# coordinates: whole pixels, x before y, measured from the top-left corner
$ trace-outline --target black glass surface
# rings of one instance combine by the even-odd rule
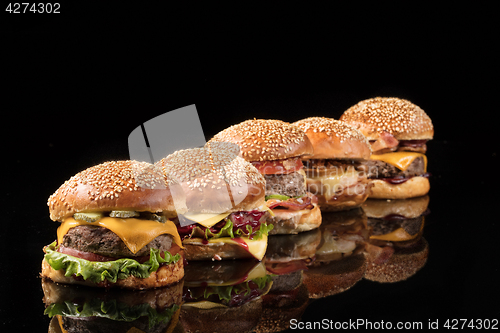
[[[49,219],[46,200],[64,181],[83,169],[109,160],[128,159],[127,139],[130,132],[142,123],[165,112],[196,103],[206,139],[232,124],[251,118],[271,118],[293,121],[316,115],[338,118],[344,110],[361,100],[377,96],[394,96],[408,99],[423,108],[433,120],[436,137],[427,144],[431,187],[429,209],[423,232],[430,253],[425,265],[409,279],[392,283],[379,283],[363,278],[347,290],[333,295],[308,300],[301,317],[302,323],[347,323],[360,320],[375,323],[419,322],[424,328],[437,321],[440,328],[455,319],[496,319],[500,318],[498,247],[498,156],[496,106],[490,97],[496,94],[492,71],[492,32],[496,31],[491,11],[461,8],[454,12],[416,9],[403,15],[383,15],[385,24],[378,24],[380,15],[368,9],[317,13],[312,16],[296,11],[294,15],[279,15],[278,9],[265,11],[262,21],[255,20],[259,11],[245,16],[205,15],[209,10],[151,12],[107,9],[100,14],[72,8],[55,20],[45,17],[10,16],[4,21],[7,61],[3,65],[2,111],[4,115],[2,161],[2,226],[0,241],[2,248],[0,321],[4,330],[48,331],[50,319],[45,315],[40,273],[43,247],[55,239],[57,224]]]

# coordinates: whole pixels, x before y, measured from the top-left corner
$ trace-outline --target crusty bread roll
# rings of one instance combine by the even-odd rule
[[[391,97],[377,97],[361,101],[344,112],[340,118],[340,120],[348,123],[360,131],[366,136],[368,140],[377,140],[380,132],[384,131],[392,135],[398,140],[428,140],[433,138],[434,131],[431,119],[420,107],[407,100]]]
[[[302,157],[304,160],[309,159],[368,159],[371,154],[371,148],[369,143],[362,133],[346,123],[331,118],[319,117],[310,117],[298,121],[291,124],[303,129],[312,144],[315,152],[311,155]]]
[[[183,192],[178,189],[178,184],[172,183],[166,184],[160,169],[149,163],[127,160],[125,161],[110,161],[89,168],[73,176],[62,185],[48,199],[50,218],[55,221],[61,221],[65,218],[71,216],[77,212],[94,211],[128,210],[153,212],[170,211],[176,211],[172,191],[182,201]]]
[[[373,186],[369,198],[380,199],[403,199],[417,197],[425,195],[429,192],[430,188],[430,184],[429,179],[425,177],[415,176],[400,184],[391,184],[383,180],[376,179],[372,179]]]

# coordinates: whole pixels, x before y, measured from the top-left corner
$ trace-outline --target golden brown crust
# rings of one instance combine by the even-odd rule
[[[380,199],[404,199],[417,197],[425,195],[429,192],[430,188],[430,183],[428,179],[429,178],[417,176],[411,178],[405,182],[400,184],[391,184],[383,180],[377,179],[373,179],[372,182],[373,186],[370,193],[369,198]]]
[[[160,168],[167,179],[174,179],[180,183],[186,198],[186,206],[190,212],[203,213],[220,213],[244,210],[252,210],[264,203],[265,199],[265,179],[252,164],[226,150],[207,148],[182,149],[160,160],[156,165]]]
[[[96,284],[90,281],[82,280],[77,280],[72,277],[66,277],[63,270],[54,270],[45,259],[43,259],[41,277],[49,279],[56,283],[84,285],[95,287],[114,287],[138,290],[162,287],[178,282],[184,277],[184,269],[183,260],[179,260],[174,264],[164,265],[160,266],[156,272],[152,272],[148,278],[139,278],[132,276],[130,276],[124,279],[118,279],[116,283],[112,284]]]
[[[304,159],[335,159],[339,158],[358,159],[368,159],[371,154],[371,147],[367,139],[362,133],[346,123],[331,118],[319,117],[311,117],[291,123],[304,131],[314,147],[314,154],[309,156],[305,156]]]
[[[240,156],[249,161],[262,161],[277,160],[306,155],[313,153],[313,148],[305,133],[300,129],[286,122],[280,120],[260,119],[252,119],[232,126],[216,134],[209,142],[229,142],[237,144],[240,148]]]
[[[267,224],[273,224],[274,228],[269,233],[270,235],[287,234],[297,234],[301,232],[309,231],[317,228],[321,225],[322,219],[321,212],[319,206],[314,205],[314,208],[295,211],[284,209],[273,209],[275,216],[270,216],[267,220]]]
[[[415,246],[407,249],[398,249],[389,259],[389,260],[381,264],[374,263],[368,255],[368,264],[365,276],[366,279],[384,283],[391,283],[405,280],[412,276],[424,266],[427,260],[429,253],[429,249],[428,242],[422,237]]]
[[[380,132],[384,131],[390,133],[398,140],[429,140],[433,138],[434,131],[432,122],[428,115],[418,106],[405,99],[377,97],[361,101],[344,112],[340,119],[348,123],[359,130],[366,136],[368,140],[377,140]]]
[[[68,180],[53,194],[49,197],[48,202],[50,213],[50,218],[55,221],[61,221],[77,212],[88,211],[128,210],[158,212],[167,210],[176,211],[170,188],[165,182],[160,170],[156,168],[151,164],[145,162],[129,161],[110,161],[89,168],[75,175]]]
[[[315,299],[321,298],[343,292],[350,288],[363,278],[367,267],[367,259],[363,253],[359,253],[339,260],[321,264],[310,268],[304,272],[304,282],[309,292],[309,297]]]
[[[367,199],[362,206],[367,216],[371,218],[383,218],[386,216],[393,214],[404,216],[406,218],[415,218],[423,214],[428,207],[429,201],[429,195],[425,195],[419,197],[407,199],[382,200],[378,199]]]

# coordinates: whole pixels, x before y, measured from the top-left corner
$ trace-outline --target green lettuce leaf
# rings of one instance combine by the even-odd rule
[[[84,280],[89,280],[95,283],[103,282],[105,279],[115,284],[118,279],[124,279],[132,275],[139,278],[145,278],[149,277],[151,273],[157,270],[162,263],[168,264],[177,262],[181,257],[179,253],[173,256],[167,251],[164,252],[165,259],[161,257],[159,249],[150,249],[150,259],[142,264],[133,259],[127,258],[118,259],[113,261],[104,262],[90,261],[65,254],[56,251],[56,242],[52,243],[45,248],[45,259],[53,269],[58,270],[62,269],[65,270],[65,276],[69,277],[74,274],[78,277],[83,277]]]
[[[175,304],[170,308],[168,308],[161,312],[158,312],[147,303],[134,306],[129,306],[124,303],[118,302],[115,300],[107,301],[103,301],[99,299],[93,299],[83,304],[78,304],[68,301],[61,303],[56,303],[49,305],[43,313],[51,318],[57,315],[81,318],[90,317],[101,317],[116,321],[120,321],[131,322],[147,315],[149,322],[149,329],[161,323],[169,322],[174,314],[180,307]]]
[[[206,228],[198,226],[194,227],[191,234],[188,238],[194,238],[199,237],[208,240],[213,238],[228,237],[232,238],[241,237],[245,236],[246,237],[257,240],[261,239],[263,235],[268,235],[269,233],[274,227],[272,224],[268,225],[265,223],[260,224],[259,228],[254,232],[249,224],[244,230],[240,229],[233,229],[233,223],[230,218],[227,218],[224,226],[216,233],[212,232],[210,228]]]

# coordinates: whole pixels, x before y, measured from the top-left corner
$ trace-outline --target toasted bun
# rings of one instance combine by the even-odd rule
[[[252,210],[265,203],[265,179],[252,164],[233,154],[230,150],[214,149],[207,147],[182,150],[176,152],[164,158],[155,165],[160,167],[166,178],[174,179],[179,182],[184,191],[186,198],[186,204],[189,212],[204,213],[218,213]]]
[[[255,258],[241,246],[235,244],[218,242],[216,243],[209,243],[205,244],[201,239],[187,239],[183,241],[186,260],[209,260],[232,259],[240,259]]]
[[[394,214],[402,216],[409,219],[417,217],[423,214],[427,210],[429,202],[429,195],[425,195],[419,197],[407,199],[384,200],[376,199],[368,199],[362,206],[368,218],[382,218]]]
[[[304,283],[308,289],[310,298],[315,299],[337,294],[345,291],[355,285],[358,281],[362,279],[365,273],[367,265],[367,259],[363,253],[359,253],[340,260],[334,261],[313,267],[304,272]]]
[[[285,209],[274,209],[273,212],[275,216],[270,216],[267,220],[267,224],[273,224],[274,228],[269,233],[270,235],[285,234],[296,234],[318,228],[321,224],[322,218],[319,206],[315,205],[313,209],[307,209],[294,211]]]
[[[391,283],[405,280],[412,276],[424,266],[427,260],[429,252],[429,247],[428,243],[424,238],[420,238],[420,240],[412,247],[397,249],[391,257],[386,261],[384,263],[378,264],[372,261],[372,257],[368,256],[368,266],[364,277],[369,280],[385,283]]]
[[[175,211],[174,201],[170,187],[176,187],[175,183],[167,185],[159,169],[148,163],[135,161],[111,161],[91,167],[75,175],[68,180],[53,194],[49,198],[47,203],[49,207],[50,217],[53,221],[61,220],[72,215],[77,212],[88,211],[129,210],[157,212],[164,211]]]
[[[160,266],[156,272],[152,272],[148,278],[141,278],[130,276],[124,279],[118,279],[116,283],[111,285],[111,287],[117,287],[121,288],[139,290],[163,287],[180,281],[184,275],[184,271],[183,260],[179,260],[174,264],[164,265]],[[90,281],[82,280],[75,280],[72,276],[66,277],[64,274],[64,270],[54,270],[45,259],[43,259],[41,277],[45,278],[57,283],[83,285],[95,287],[110,287],[106,284],[96,284]]]
[[[422,196],[427,194],[430,189],[430,184],[428,178],[424,177],[417,176],[411,178],[405,182],[400,184],[391,184],[383,180],[375,179],[371,180],[373,185],[369,198],[380,199],[404,199]]]
[[[341,158],[354,159],[368,159],[371,154],[371,147],[368,141],[360,131],[343,122],[331,118],[319,117],[311,117],[291,123],[304,131],[314,147],[314,154],[309,156],[305,156],[304,159],[337,159]]]
[[[429,140],[433,138],[434,130],[431,120],[427,114],[418,106],[404,99],[376,97],[371,99],[364,100],[346,110],[339,119],[346,122],[359,130],[366,136],[368,140],[377,140],[380,132],[384,131],[390,133],[398,140]]]
[[[263,161],[283,159],[311,154],[313,153],[313,148],[310,141],[302,130],[291,124],[279,120],[253,119],[232,126],[220,132],[213,137],[209,142],[229,142],[237,144],[240,148],[240,156],[249,161]]]

